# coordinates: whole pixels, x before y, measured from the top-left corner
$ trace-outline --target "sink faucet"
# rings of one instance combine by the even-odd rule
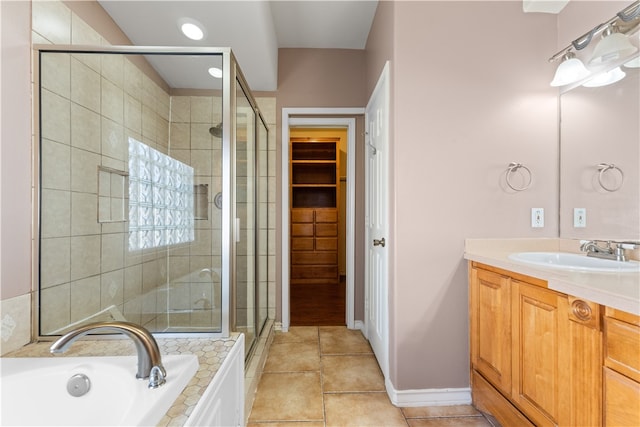
[[[149,379],[149,388],[156,388],[165,383],[166,371],[162,364],[160,351],[156,341],[150,332],[142,326],[130,322],[116,321],[109,322],[98,322],[84,325],[77,328],[59,338],[50,348],[50,353],[63,353],[79,338],[93,332],[102,331],[108,331],[122,333],[131,339],[134,343],[136,348],[138,360],[138,370],[136,376],[139,379]]]
[[[606,241],[606,247],[599,246],[597,241],[593,241],[581,241],[580,250],[587,253],[587,256],[614,260],[624,262],[626,259],[625,249],[635,249],[635,244],[623,242],[619,243],[610,241]],[[615,248],[611,245],[615,243]]]

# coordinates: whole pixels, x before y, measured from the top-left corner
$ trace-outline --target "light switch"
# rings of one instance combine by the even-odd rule
[[[531,211],[531,227],[534,228],[540,228],[544,227],[544,209],[542,208],[532,208]]]
[[[586,226],[586,208],[574,208],[574,228],[585,228]]]

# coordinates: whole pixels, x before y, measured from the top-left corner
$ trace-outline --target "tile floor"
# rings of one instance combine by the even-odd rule
[[[491,423],[479,412],[471,406],[425,407],[399,408],[392,405],[385,391],[384,381],[377,362],[367,341],[359,331],[348,330],[344,327],[291,327],[288,333],[277,332],[271,345],[249,418],[248,427],[298,427],[397,426],[412,427],[437,426],[492,427]]]

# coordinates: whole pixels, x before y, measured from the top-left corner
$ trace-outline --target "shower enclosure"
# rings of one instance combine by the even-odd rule
[[[141,324],[154,333],[206,334],[212,337],[226,337],[233,331],[245,332],[248,352],[267,320],[267,165],[268,129],[230,48],[189,48],[37,46],[36,81],[38,157],[38,295],[37,323],[39,337],[59,335],[78,325],[99,320],[125,320]]]

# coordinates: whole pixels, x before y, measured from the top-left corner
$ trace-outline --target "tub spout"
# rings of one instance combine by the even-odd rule
[[[93,332],[106,331],[121,333],[127,336],[134,342],[137,353],[138,363],[138,370],[136,376],[139,379],[147,379],[151,377],[149,384],[149,388],[155,388],[165,383],[166,372],[162,364],[160,351],[156,341],[150,332],[141,326],[130,322],[113,321],[111,322],[98,322],[85,325],[79,327],[59,338],[50,348],[50,353],[63,353],[79,338]]]

